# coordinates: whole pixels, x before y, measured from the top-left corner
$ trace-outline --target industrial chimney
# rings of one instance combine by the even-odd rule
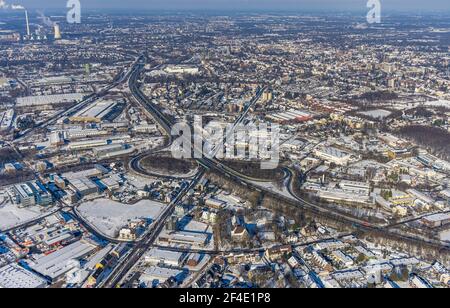
[[[29,38],[31,36],[29,23],[29,19],[27,10],[25,10],[26,23],[27,33],[27,37]]]
[[[57,40],[61,40],[62,38],[59,25],[55,23],[54,26],[54,39]]]

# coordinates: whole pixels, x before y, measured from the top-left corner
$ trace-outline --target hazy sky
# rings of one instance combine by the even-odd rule
[[[353,11],[366,10],[366,5],[368,0],[80,0],[83,8],[121,8],[144,9],[221,9],[244,10],[296,10],[300,11],[305,10],[317,10],[319,9],[330,10]],[[414,11],[419,12],[433,10],[433,11],[440,10],[450,11],[450,0],[380,0],[384,10],[408,11]],[[20,4],[30,8],[38,8],[42,9],[51,8],[64,8],[68,0],[4,0],[10,4]]]

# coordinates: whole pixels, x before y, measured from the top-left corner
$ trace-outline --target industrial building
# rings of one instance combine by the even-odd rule
[[[441,214],[436,214],[424,217],[423,219],[422,217],[422,222],[426,225],[432,228],[435,228],[440,227],[445,225],[450,224],[450,213],[443,213]]]
[[[70,183],[73,189],[82,197],[84,197],[98,192],[98,188],[96,184],[87,178],[78,178],[76,179],[72,179],[71,178]]]
[[[24,207],[32,206],[36,204],[36,202],[34,194],[32,190],[29,186],[24,183],[22,184],[18,184],[14,186],[15,198],[16,203],[19,204]]]
[[[43,206],[50,205],[53,201],[51,194],[47,190],[43,184],[37,181],[38,182],[30,182],[19,184],[14,185],[12,192],[13,192],[13,197],[16,203],[24,207],[32,206],[37,204]]]
[[[97,156],[98,159],[107,159],[120,156],[129,156],[136,150],[135,148],[130,146],[130,147],[126,145],[122,145],[121,148],[118,148],[114,151],[107,152]]]
[[[34,193],[36,199],[36,203],[39,205],[44,206],[50,205],[53,201],[51,194],[48,191],[42,183],[38,181],[34,182],[28,182],[27,185],[31,187],[31,188]]]
[[[114,116],[118,116],[123,109],[124,105],[122,102],[114,101],[99,101],[86,107],[77,113],[69,119],[71,122],[88,123],[100,123],[103,121],[110,121],[114,120]]]
[[[95,147],[99,147],[108,145],[108,140],[106,139],[92,139],[94,140],[90,140],[75,142],[71,142],[68,146],[68,150],[85,150],[90,149]]]
[[[20,108],[27,107],[31,107],[49,105],[53,105],[67,103],[75,103],[83,100],[84,94],[80,93],[72,93],[70,94],[59,94],[51,95],[35,96],[21,97],[17,98],[16,107]]]
[[[25,289],[44,288],[48,285],[46,281],[35,274],[23,268],[14,262],[1,268],[0,269],[0,288],[11,289]]]
[[[117,151],[123,150],[123,145],[121,144],[111,144],[109,145],[108,145],[97,147],[94,150],[93,148],[93,152],[96,157],[100,157],[109,153]]]
[[[160,284],[165,282],[171,278],[174,278],[183,273],[183,271],[179,270],[157,267],[151,267],[146,269],[139,279],[141,283],[143,283],[147,285],[147,286],[151,286],[154,282],[160,283]]]
[[[118,190],[120,187],[120,183],[113,177],[109,177],[101,180],[101,183],[111,192]]]
[[[202,248],[207,244],[209,236],[205,233],[197,233],[180,231],[180,232],[169,233],[165,232],[159,237],[158,241],[163,244],[174,245],[187,245],[193,247],[197,247]]]
[[[324,160],[330,163],[333,163],[340,166],[344,166],[348,164],[350,160],[352,155],[351,154],[341,150],[334,147],[321,147],[315,150],[315,155],[319,158]]]
[[[50,144],[53,146],[59,146],[64,144],[64,140],[61,132],[56,131],[52,131],[50,135]]]
[[[199,69],[197,67],[188,65],[168,65],[165,69],[164,67],[164,71],[169,74],[189,74],[194,75],[199,73]]]
[[[305,122],[310,120],[313,118],[311,114],[303,111],[293,110],[293,109],[288,111],[272,114],[267,116],[266,119],[270,121],[278,123],[299,122]]]
[[[30,83],[30,86],[36,87],[37,86],[48,86],[55,85],[70,84],[74,82],[76,80],[72,77],[66,76],[53,76],[49,77],[45,77],[37,80]]]
[[[50,279],[54,281],[61,277],[65,274],[71,270],[76,267],[74,260],[78,260],[89,255],[94,252],[97,247],[96,246],[85,241],[78,241],[59,250],[48,255],[42,255],[30,266],[33,270]]]
[[[332,202],[351,204],[373,204],[373,199],[368,194],[364,194],[354,193],[344,190],[335,188],[327,188],[329,189],[324,189],[317,191],[317,196],[325,200]]]
[[[340,188],[343,190],[364,195],[369,195],[371,187],[369,183],[344,180],[339,183]]]
[[[179,252],[175,252],[167,251],[155,248],[153,248],[145,254],[144,259],[144,263],[151,265],[164,265],[174,267],[181,267],[186,259],[186,254]]]
[[[66,132],[67,138],[67,139],[71,140],[76,139],[80,139],[90,137],[104,136],[109,134],[106,130],[92,129],[74,129]]]

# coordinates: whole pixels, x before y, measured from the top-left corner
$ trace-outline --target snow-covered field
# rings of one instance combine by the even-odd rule
[[[45,214],[46,213],[41,211],[45,208],[38,206],[34,206],[26,208],[20,208],[16,205],[9,202],[4,202],[0,207],[0,230],[5,230],[26,223],[35,219]],[[0,202],[4,200],[0,200]]]
[[[212,233],[212,229],[209,225],[198,221],[192,220],[183,228],[183,231],[195,232],[204,233]]]
[[[124,204],[107,199],[99,199],[84,203],[78,207],[78,213],[100,232],[110,237],[116,237],[121,228],[125,227],[129,221],[136,219],[156,219],[161,213],[165,206],[164,204],[149,200],[143,200],[133,205]]]
[[[279,194],[287,198],[294,200],[298,200],[294,197],[293,197],[286,187],[286,183],[280,189],[277,184],[270,182],[264,182],[250,181],[251,183],[264,189],[266,189]]]
[[[450,101],[448,100],[438,100],[436,101],[430,101],[425,103],[426,106],[439,107],[445,107],[450,108]]]
[[[446,231],[442,231],[440,234],[440,237],[442,241],[445,241],[450,242],[450,230],[444,230]]]
[[[386,110],[380,109],[376,110],[373,110],[365,112],[361,112],[361,114],[372,117],[372,118],[379,119],[383,119],[388,116],[391,115],[391,112]]]

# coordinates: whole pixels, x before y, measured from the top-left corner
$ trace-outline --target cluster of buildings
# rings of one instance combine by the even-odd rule
[[[9,195],[13,199],[15,203],[23,207],[27,207],[37,205],[43,206],[47,206],[53,203],[53,197],[47,189],[44,184],[39,181],[33,182],[27,182],[15,185],[8,190]]]
[[[33,35],[26,15],[27,33],[0,32],[2,74],[16,79],[0,78],[0,132],[8,142],[1,145],[15,158],[1,157],[5,172],[0,178],[6,191],[0,200],[0,230],[10,230],[0,236],[0,287],[101,287],[140,245],[139,240],[150,228],[163,229],[124,280],[133,287],[293,287],[332,288],[355,287],[418,288],[449,287],[448,257],[444,254],[432,256],[434,249],[409,247],[407,242],[387,240],[377,234],[359,238],[350,235],[356,226],[327,217],[336,212],[359,221],[369,217],[374,224],[398,223],[402,234],[449,246],[450,167],[448,149],[444,142],[450,131],[448,49],[439,42],[446,39],[426,24],[417,26],[417,19],[404,17],[400,27],[379,25],[384,35],[357,26],[357,18],[346,23],[325,22],[318,28],[316,19],[297,16],[238,15],[229,17],[188,14],[180,18],[172,16],[142,16],[125,25],[128,17],[120,16],[121,27],[99,28],[99,25],[114,24],[117,16],[96,16],[94,25],[88,17],[82,27],[65,27],[63,40],[59,24]],[[279,150],[281,165],[292,171],[292,179],[281,167],[276,170],[283,178],[234,182],[210,172],[167,214],[194,174],[161,174],[161,170],[136,170],[131,159],[167,144],[167,138],[146,106],[135,99],[128,72],[135,72],[136,55],[129,50],[142,50],[146,64],[136,84],[152,105],[173,122],[193,122],[195,116],[203,116],[204,123],[217,122],[224,128],[237,120],[248,127],[275,123],[281,128],[276,135],[270,130],[249,132],[249,137],[267,145],[254,160],[266,160]],[[295,202],[299,196],[322,210],[312,214],[270,199],[268,191]],[[246,154],[250,147],[246,136],[239,136],[225,145]],[[55,39],[51,44],[44,38],[52,32]],[[223,136],[204,143],[223,142]],[[10,17],[13,25],[24,18]],[[259,189],[248,190],[249,182]]]

